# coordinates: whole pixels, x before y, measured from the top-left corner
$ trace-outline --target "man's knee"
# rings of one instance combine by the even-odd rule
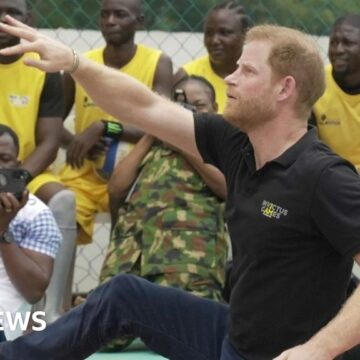
[[[119,274],[110,280],[101,287],[103,294],[102,296],[109,301],[113,300],[116,302],[120,302],[124,301],[130,305],[132,303],[137,303],[137,301],[145,300],[145,294],[148,293],[148,288],[152,284],[137,276],[130,274]]]
[[[143,286],[143,279],[137,276],[130,274],[119,274],[111,279],[108,283],[111,288],[115,291],[120,291],[126,294],[131,294],[134,290],[136,291]]]
[[[63,219],[68,219],[70,218],[74,219],[76,214],[76,206],[75,195],[71,190],[64,189],[54,194],[50,199],[48,203],[49,207],[53,213],[57,221]]]

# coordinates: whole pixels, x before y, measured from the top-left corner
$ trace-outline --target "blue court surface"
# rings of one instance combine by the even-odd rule
[[[110,353],[99,353],[95,354],[88,358],[88,360],[157,360],[166,359],[156,354],[146,351],[126,351],[128,352]]]

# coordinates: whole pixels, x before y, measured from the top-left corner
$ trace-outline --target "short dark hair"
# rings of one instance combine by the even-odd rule
[[[360,15],[358,14],[345,14],[337,19],[335,22],[334,27],[335,27],[343,23],[348,24],[359,29],[360,29]]]
[[[17,135],[14,131],[13,129],[6,125],[2,124],[0,124],[0,136],[7,135],[8,135],[12,138],[16,151],[16,157],[19,153],[19,140]]]
[[[201,85],[205,87],[209,92],[210,93],[211,101],[214,102],[216,101],[216,97],[215,90],[212,84],[205,78],[201,76],[194,75],[190,75],[182,78],[174,84],[173,88],[172,89],[171,98],[174,98],[176,88],[180,86],[185,83],[193,81],[201,83]]]
[[[248,30],[251,25],[251,21],[246,12],[244,7],[240,2],[235,0],[230,0],[232,1],[224,1],[217,4],[211,8],[209,14],[215,11],[225,9],[233,10],[236,14],[240,16],[241,26],[244,31]]]

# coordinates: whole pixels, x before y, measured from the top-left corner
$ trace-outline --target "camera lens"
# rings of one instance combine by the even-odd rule
[[[7,177],[3,174],[0,173],[0,186],[3,187],[7,185]]]

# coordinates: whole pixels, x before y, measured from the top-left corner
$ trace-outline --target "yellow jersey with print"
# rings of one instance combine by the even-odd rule
[[[360,171],[360,94],[352,95],[344,92],[337,84],[334,80],[332,74],[332,66],[328,65],[325,70],[326,72],[326,88],[325,92],[315,105],[313,110],[316,120],[319,136],[333,151],[349,161]]]
[[[210,59],[208,55],[204,55],[206,56],[201,57],[190,62],[182,66],[182,67],[188,75],[194,75],[201,76],[208,80],[213,86],[215,90],[216,96],[216,101],[218,105],[218,112],[223,114],[227,99],[226,92],[227,87],[224,79],[217,75],[214,71],[211,66]]]
[[[36,146],[36,142],[35,133],[39,110],[39,100],[41,96],[45,81],[46,73],[23,64],[23,57],[10,64],[0,64],[0,77],[1,81],[0,96],[0,123],[4,124],[12,128],[18,134],[20,146],[19,158],[22,162],[33,152]],[[36,53],[30,53],[25,56],[28,58],[40,58]]]
[[[159,50],[146,47],[140,44],[137,44],[136,53],[129,63],[118,70],[129,75],[138,80],[148,87],[153,88],[154,79],[157,67],[161,54]],[[78,84],[76,84],[75,103],[75,132],[79,133],[83,131],[93,123],[101,119],[121,122],[121,119],[115,119],[96,105],[82,87]],[[100,64],[104,64],[104,48],[90,50],[84,55],[88,58]],[[114,101],[121,101],[121,95],[117,94],[114,94]]]

